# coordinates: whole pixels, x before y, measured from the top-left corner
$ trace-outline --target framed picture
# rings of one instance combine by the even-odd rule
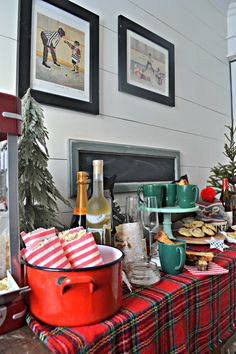
[[[167,105],[171,106],[175,105],[174,49],[174,45],[143,27],[120,15],[118,18],[119,49],[118,54],[119,90],[131,94]]]
[[[21,98],[30,86],[32,96],[41,103],[95,114],[99,114],[99,17],[95,14],[69,1],[53,0],[21,0],[20,13],[20,26],[18,74],[18,94]]]

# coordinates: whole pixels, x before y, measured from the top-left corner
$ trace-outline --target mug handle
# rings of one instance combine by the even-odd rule
[[[141,192],[143,195],[143,185],[140,185],[138,188],[137,193],[139,201],[139,202],[144,203],[144,201],[141,197]]]
[[[184,257],[184,252],[182,248],[181,247],[177,247],[176,249],[177,253],[178,251],[180,255],[180,260],[179,265],[175,267],[175,270],[180,270],[182,267],[185,260]]]
[[[194,203],[196,203],[198,201],[199,197],[199,188],[196,186],[193,187],[193,188],[195,191],[195,196]]]

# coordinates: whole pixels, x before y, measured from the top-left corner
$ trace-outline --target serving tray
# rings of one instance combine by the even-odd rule
[[[213,237],[219,240],[224,240],[225,238],[225,236],[221,234],[217,234],[213,236],[208,236],[202,237],[196,238],[198,237],[188,237],[181,235],[177,232],[174,232],[174,236],[178,239],[184,240],[188,244],[205,245],[210,243],[208,242],[212,239],[210,238]]]

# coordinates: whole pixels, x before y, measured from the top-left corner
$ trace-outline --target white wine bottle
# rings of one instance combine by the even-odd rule
[[[99,244],[111,245],[111,206],[110,202],[106,199],[104,195],[103,184],[103,160],[93,160],[93,192],[92,196],[89,200],[87,205],[86,220],[87,230],[93,233],[95,240]]]

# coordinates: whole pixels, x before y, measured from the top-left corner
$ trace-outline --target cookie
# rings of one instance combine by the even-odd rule
[[[204,222],[197,220],[196,220],[192,222],[192,227],[195,228],[201,228],[204,224]]]
[[[204,237],[204,233],[202,229],[198,228],[193,228],[191,230],[190,228],[191,235],[194,237],[198,237],[196,238],[200,237]]]
[[[190,231],[190,229],[182,227],[182,229],[181,227],[178,231],[179,234],[187,237],[191,237],[192,235]]]
[[[204,226],[211,229],[212,230],[216,233],[217,233],[217,230],[215,226],[211,224],[206,224],[205,222]]]
[[[192,222],[185,222],[187,223],[183,223],[183,228],[192,228],[193,226],[192,227]]]
[[[192,217],[185,217],[187,218],[183,218],[182,221],[184,223],[191,223],[196,220]]]
[[[211,228],[207,227],[204,225],[202,228],[202,232],[203,230],[204,234],[211,236],[214,236],[215,234],[215,233]]]
[[[236,232],[227,232],[227,234],[228,236],[236,239]]]

